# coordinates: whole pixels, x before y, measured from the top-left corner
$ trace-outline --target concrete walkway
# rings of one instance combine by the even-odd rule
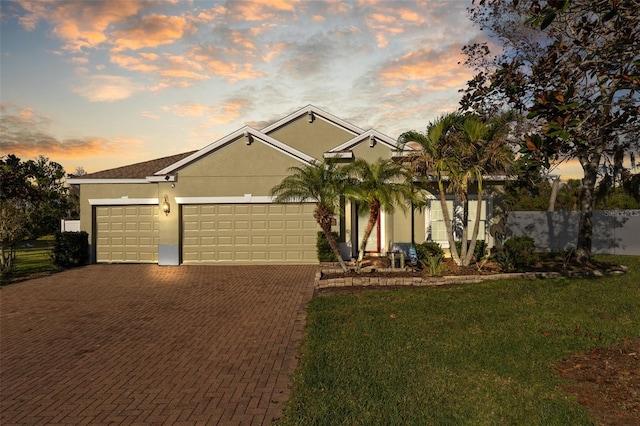
[[[315,266],[197,266],[161,267],[155,265],[93,265],[42,278],[0,288],[0,424],[185,424],[257,425],[267,424],[281,416],[284,403],[290,395],[290,377],[296,366],[296,350],[302,336],[306,305],[312,296]]]

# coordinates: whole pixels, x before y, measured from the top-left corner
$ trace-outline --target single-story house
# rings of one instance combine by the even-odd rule
[[[365,130],[316,107],[309,105],[260,130],[245,126],[199,150],[89,174],[68,181],[80,185],[81,229],[89,234],[91,261],[100,263],[145,262],[169,265],[208,263],[254,263],[258,264],[317,263],[316,240],[319,229],[313,216],[314,203],[275,204],[268,195],[271,188],[283,180],[290,167],[310,163],[323,158],[338,158],[345,162],[360,158],[370,161],[402,155],[402,148],[395,139],[373,129]],[[448,246],[439,202],[433,197],[426,209],[404,212],[398,208],[393,214],[382,211],[367,248],[368,252],[384,255],[398,244],[433,240]],[[356,205],[346,202],[343,213],[336,222],[335,229],[339,234],[344,258],[357,257],[358,244],[366,223],[368,211],[359,213]],[[489,198],[483,205],[483,223],[490,219],[491,207]],[[488,238],[486,224],[481,229],[480,239]]]

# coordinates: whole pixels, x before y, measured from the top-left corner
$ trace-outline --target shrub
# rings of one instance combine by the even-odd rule
[[[440,245],[436,242],[426,242],[415,245],[418,260],[421,264],[429,258],[435,257],[440,259],[444,258],[444,252]]]
[[[337,262],[338,260],[335,255],[330,245],[328,240],[325,235],[323,231],[318,231],[317,236],[317,241],[316,245],[318,258],[319,262]],[[332,232],[333,236],[337,242],[339,240],[339,236],[337,232]]]
[[[494,254],[496,260],[504,270],[508,271],[523,270],[531,266],[537,259],[537,255],[535,251],[535,243],[532,237],[524,235],[520,236],[513,236],[506,241],[501,249],[495,249]]]
[[[434,242],[425,242],[420,244],[415,245],[418,260],[424,269],[428,270],[430,275],[434,276],[438,276],[442,274],[443,268],[444,251],[438,243]]]
[[[66,268],[83,265],[88,261],[89,251],[88,234],[83,231],[78,232],[56,232],[55,237],[55,242],[52,257],[53,262],[58,266]]]

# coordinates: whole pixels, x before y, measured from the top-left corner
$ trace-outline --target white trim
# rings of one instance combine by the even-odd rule
[[[307,106],[286,116],[274,123],[260,130],[264,133],[267,134],[299,118],[304,115],[313,114],[314,120],[319,118],[331,124],[337,125],[348,131],[356,135],[363,133],[364,130],[352,124],[316,107],[312,105],[307,105]]]
[[[396,141],[392,138],[373,129],[370,129],[365,132],[328,151],[330,153],[343,151],[352,149],[363,142],[368,138],[375,138],[375,141],[381,143],[391,149],[397,150],[401,150],[401,145]]]
[[[146,205],[159,204],[159,198],[129,198],[126,196],[119,198],[90,199],[88,199],[89,204],[93,206],[112,205]]]
[[[251,194],[246,194],[243,196],[232,196],[210,197],[175,197],[174,200],[178,205],[187,204],[275,204],[274,197],[268,196],[254,196]],[[304,201],[301,203],[312,203],[316,201]],[[300,203],[299,201],[294,203]]]
[[[86,178],[87,179],[79,178],[70,178],[65,181],[70,184],[141,184],[141,183],[145,184],[150,182],[145,178],[138,179],[130,178],[125,179],[113,178],[115,179],[103,178],[94,179]]]
[[[147,176],[146,179],[149,182],[175,182],[176,180],[176,176],[174,175],[166,175],[162,176]]]
[[[202,157],[231,143],[236,142],[242,137],[246,137],[251,136],[268,146],[278,150],[287,155],[303,163],[313,163],[318,160],[281,142],[249,126],[245,126],[233,132],[213,143],[175,163],[155,173],[156,176],[169,174],[179,168],[192,162],[197,160]]]
[[[349,151],[345,152],[326,152],[323,154],[323,158],[343,158],[350,159],[354,158],[354,156],[353,152]]]

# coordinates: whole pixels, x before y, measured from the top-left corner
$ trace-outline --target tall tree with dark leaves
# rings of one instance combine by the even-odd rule
[[[500,53],[493,55],[487,44],[479,43],[465,47],[469,64],[478,72],[465,89],[461,104],[463,110],[484,111],[509,107],[528,112],[528,118],[537,124],[537,130],[525,137],[521,153],[548,167],[554,162],[577,158],[584,173],[580,198],[580,221],[576,255],[579,261],[588,262],[591,257],[594,195],[599,172],[606,166],[613,170],[621,157],[637,151],[640,129],[640,0],[515,0],[511,1],[481,0],[469,8],[470,17],[498,43]]]
[[[67,193],[63,180],[65,173],[61,165],[41,156],[35,160],[22,161],[13,154],[0,158],[0,271],[4,274],[12,272],[14,267],[15,249],[22,240],[27,237],[35,238],[52,233],[56,230],[67,209]]]

